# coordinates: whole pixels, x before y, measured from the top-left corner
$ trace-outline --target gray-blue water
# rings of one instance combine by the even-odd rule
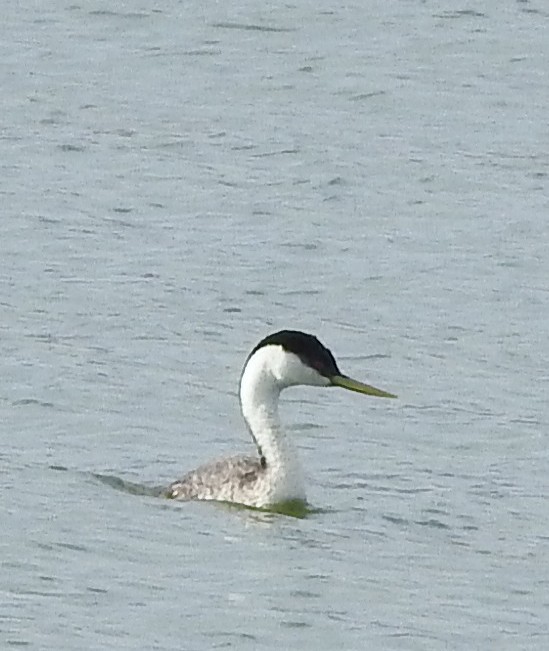
[[[36,649],[302,649],[306,650],[545,649],[549,648],[549,406],[549,9],[543,0],[495,2],[251,2],[53,2],[4,4],[1,23],[0,258],[0,646]],[[181,505],[115,488],[97,479],[96,473],[143,485],[164,485],[209,458],[252,449],[239,414],[236,392],[242,362],[260,337],[284,326],[314,332],[333,350],[344,372],[399,394],[399,401],[376,400],[337,390],[296,389],[285,394],[283,417],[296,440],[309,477],[309,501],[318,510],[304,520],[196,503]]]

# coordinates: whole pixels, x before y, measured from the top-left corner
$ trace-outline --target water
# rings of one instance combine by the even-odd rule
[[[281,649],[546,649],[549,643],[548,390],[549,166],[548,13],[543,2],[466,3],[334,3],[290,3],[90,3],[4,7],[1,44],[2,72],[0,403],[3,441],[0,453],[1,523],[0,637],[2,648],[65,649]],[[198,504],[173,504],[134,490],[118,490],[95,475],[106,475],[142,487],[166,484],[197,464],[218,455],[250,450],[236,402],[236,386],[244,356],[261,336],[284,325],[314,332],[333,350],[345,372],[399,394],[399,401],[375,400],[340,391],[298,389],[287,393],[282,415],[296,437],[310,477],[309,498],[316,511],[304,520]]]

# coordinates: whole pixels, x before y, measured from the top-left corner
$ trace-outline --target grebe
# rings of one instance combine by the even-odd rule
[[[342,374],[331,352],[313,335],[291,330],[283,330],[266,337],[257,344],[246,360],[240,380],[240,403],[242,413],[258,451],[258,456],[234,456],[205,464],[170,485],[163,495],[178,500],[213,500],[233,503],[256,508],[273,509],[282,504],[292,502],[307,503],[301,467],[293,444],[279,422],[278,407],[280,392],[290,386],[303,385],[323,387],[336,386],[368,395],[394,399],[395,395],[360,382]]]

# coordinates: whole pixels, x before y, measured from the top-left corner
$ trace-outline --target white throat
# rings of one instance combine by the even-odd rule
[[[278,346],[267,346],[256,351],[249,359],[243,371],[240,384],[240,398],[242,413],[261,455],[265,460],[267,469],[273,473],[273,478],[278,478],[289,490],[288,498],[304,496],[302,473],[296,450],[291,440],[285,433],[279,420],[278,407],[280,392],[286,387],[298,384],[323,384],[323,382],[309,376],[315,373],[304,366],[297,356],[287,352]]]
[[[278,407],[280,392],[284,388],[273,373],[272,347],[259,349],[248,361],[243,371],[240,383],[240,398],[242,413],[261,455],[271,464],[282,452],[280,443],[285,447],[291,445],[286,439],[281,426],[278,413]]]

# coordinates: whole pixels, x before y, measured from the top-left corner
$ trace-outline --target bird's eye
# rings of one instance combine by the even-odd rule
[[[326,371],[326,366],[325,362],[321,359],[316,358],[316,359],[311,360],[311,364],[314,369],[323,375]]]

